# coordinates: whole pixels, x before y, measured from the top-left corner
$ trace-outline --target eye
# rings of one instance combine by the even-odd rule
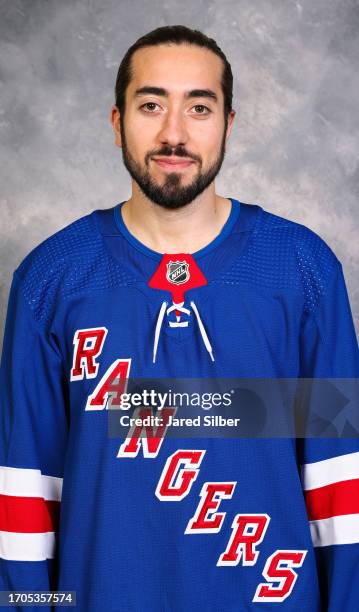
[[[139,107],[141,108],[139,109],[143,109],[145,112],[150,113],[155,109],[152,109],[152,110],[147,107],[152,107],[158,106],[158,104],[153,102],[148,102]],[[146,106],[147,108],[147,109],[146,111],[145,108]]]
[[[152,102],[148,102],[140,106],[140,109],[143,109],[145,113],[146,112],[150,114],[154,111],[156,106],[160,106],[156,103]],[[211,113],[212,112],[207,106],[199,104],[197,104],[192,108],[199,109],[199,112],[194,113],[196,114],[201,115],[207,115]]]
[[[203,109],[208,112],[198,112],[194,114],[199,114],[203,115],[208,114],[212,112],[209,108],[204,105],[196,105],[192,108]]]

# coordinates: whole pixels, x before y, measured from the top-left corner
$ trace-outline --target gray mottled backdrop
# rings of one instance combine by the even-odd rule
[[[254,0],[183,0],[154,0],[150,2],[131,0],[0,0],[0,74],[1,92],[0,115],[1,220],[1,288],[0,323],[2,327],[12,272],[29,250],[56,230],[94,209],[110,207],[130,195],[130,179],[122,164],[121,151],[114,146],[109,117],[117,68],[125,51],[139,36],[160,25],[182,24],[200,29],[217,40],[231,62],[235,80],[234,108],[239,111],[224,165],[217,183],[218,193],[250,202],[258,202],[269,210],[309,226],[326,240],[342,261],[356,323],[359,329],[359,294],[356,275],[358,269],[359,245],[357,240],[359,180],[358,110],[359,0]]]

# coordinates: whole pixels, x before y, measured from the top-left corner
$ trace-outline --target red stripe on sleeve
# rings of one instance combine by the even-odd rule
[[[309,520],[319,520],[335,516],[353,514],[359,513],[359,479],[342,481],[322,487],[307,491],[305,491],[305,498]]]
[[[23,497],[3,495],[0,494],[0,530],[4,531],[22,533],[38,533],[55,531],[58,529],[60,502],[47,500],[37,497]]]

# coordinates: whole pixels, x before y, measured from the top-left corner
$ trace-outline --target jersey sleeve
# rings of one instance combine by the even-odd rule
[[[351,428],[351,437],[321,438],[308,438],[299,441],[302,483],[307,509],[311,535],[317,561],[319,583],[324,609],[330,612],[350,612],[358,607],[357,586],[359,582],[359,446],[357,432]],[[309,378],[332,378],[349,379],[346,383],[357,388],[359,372],[358,346],[341,264],[337,261],[333,273],[317,307],[306,319],[301,340],[301,376]]]
[[[62,358],[55,338],[34,318],[30,303],[25,299],[20,276],[15,271],[10,292],[3,345],[0,376],[0,590],[56,590],[57,542],[63,471],[68,431]]]
[[[322,289],[321,299],[314,309],[308,313],[304,323],[301,339],[301,376],[311,378],[344,378],[359,377],[359,365],[358,344],[354,327],[345,281],[341,264],[336,260],[333,272],[326,287]],[[318,285],[322,281],[318,279]]]

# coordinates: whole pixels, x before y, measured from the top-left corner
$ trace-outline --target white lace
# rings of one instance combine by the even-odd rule
[[[191,314],[190,309],[184,307],[184,302],[178,303],[173,303],[173,305],[167,308],[168,304],[165,300],[161,306],[158,316],[155,331],[153,351],[153,363],[156,363],[156,358],[160,334],[165,314],[168,315],[175,310],[181,313],[189,315]],[[210,356],[212,361],[214,361],[213,350],[201,318],[197,306],[192,300],[190,304],[195,314],[203,342]],[[187,321],[180,321],[180,315],[176,314],[176,321],[169,321],[170,327],[187,327],[189,322]]]

